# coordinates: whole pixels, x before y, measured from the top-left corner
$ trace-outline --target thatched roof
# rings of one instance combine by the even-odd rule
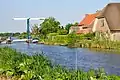
[[[103,10],[100,11],[98,16],[96,17],[99,18],[106,18],[108,25],[111,31],[112,30],[120,30],[120,3],[112,3],[108,4],[105,8],[104,6]]]

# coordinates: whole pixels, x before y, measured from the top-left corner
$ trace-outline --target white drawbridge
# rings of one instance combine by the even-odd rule
[[[27,22],[26,21],[27,25],[27,40],[29,41],[30,39],[30,28],[29,30],[30,26],[30,20],[44,20],[46,18],[13,18],[13,20],[26,20]],[[29,42],[28,42],[28,43],[29,43]]]

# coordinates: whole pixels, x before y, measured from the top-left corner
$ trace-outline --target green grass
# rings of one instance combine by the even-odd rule
[[[0,48],[0,76],[6,76],[10,78],[11,79],[16,80],[20,79],[18,80],[93,80],[92,78],[94,78],[94,80],[116,80],[120,80],[120,76],[112,75],[106,75],[104,71],[104,69],[100,68],[102,69],[97,70],[91,69],[87,72],[85,72],[81,70],[69,70],[60,66],[53,66],[50,61],[50,60],[46,59],[48,58],[42,55],[38,54],[31,56],[18,52],[16,50],[6,47],[2,47],[4,48]]]
[[[79,34],[81,35],[77,34],[72,34],[64,35],[60,35],[53,33],[55,34],[50,34],[47,39],[46,39],[42,41],[46,44],[53,45],[62,45],[60,44],[67,45],[69,47],[74,47],[87,48],[91,48],[102,49],[117,50],[119,51],[120,49],[120,41],[111,41],[108,39],[103,38],[105,37],[97,37],[96,35],[96,38],[94,33],[84,34]]]

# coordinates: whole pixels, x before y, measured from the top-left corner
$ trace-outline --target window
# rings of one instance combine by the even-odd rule
[[[101,27],[104,27],[104,20],[101,20]]]
[[[83,27],[83,29],[87,29],[87,27]]]

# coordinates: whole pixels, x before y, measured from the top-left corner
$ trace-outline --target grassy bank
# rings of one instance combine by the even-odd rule
[[[100,37],[104,39],[101,39],[97,37],[95,37],[93,33],[85,34],[78,35],[76,34],[62,35],[60,35],[53,33],[49,35],[48,36],[47,38],[40,41],[41,42],[45,44],[52,45],[64,45],[69,47],[73,47],[88,48],[93,48],[108,49],[114,49],[119,50],[120,48],[120,41],[110,41],[109,39],[105,39],[102,37]]]
[[[106,75],[103,69],[95,70],[92,69],[87,72],[85,72],[81,70],[70,70],[63,68],[59,66],[53,66],[49,60],[47,60],[47,58],[42,55],[38,55],[38,54],[31,56],[29,56],[25,54],[23,54],[7,47],[3,47],[5,48],[0,48],[0,80],[4,79],[5,80],[9,79],[12,80],[19,80],[17,79],[22,80],[97,80],[95,79],[101,80],[119,80],[120,78],[120,76],[110,75]],[[93,77],[94,79],[92,79]]]

